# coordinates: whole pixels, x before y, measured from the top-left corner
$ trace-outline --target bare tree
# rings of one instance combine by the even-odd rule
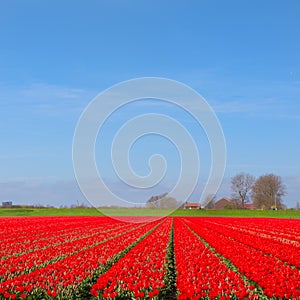
[[[207,209],[213,209],[214,207],[215,202],[216,198],[216,195],[214,194],[210,194],[208,195],[207,195],[204,201],[204,208]]]
[[[252,194],[252,198],[254,203],[258,208],[273,209],[277,210],[279,208],[283,208],[282,198],[286,193],[286,188],[282,181],[281,177],[273,174],[267,174],[259,177],[256,181],[253,188]]]
[[[152,196],[149,200],[148,198],[146,205],[151,208],[176,208],[178,204],[175,198],[168,196],[168,193],[164,193],[164,194],[156,196]]]
[[[147,200],[146,205],[149,208],[158,208],[159,206],[159,200],[158,196],[152,196]]]
[[[177,208],[178,203],[177,202],[175,198],[171,197],[166,195],[166,196],[162,198],[159,200],[160,204],[160,208],[173,209]]]
[[[300,205],[299,201],[297,201],[295,209],[298,210],[300,210]]]
[[[238,173],[237,175],[231,178],[231,184],[232,198],[236,203],[237,207],[241,206],[243,209],[246,202],[247,202],[249,198],[249,194],[250,194],[252,189],[255,182],[255,178],[251,175],[246,173]]]

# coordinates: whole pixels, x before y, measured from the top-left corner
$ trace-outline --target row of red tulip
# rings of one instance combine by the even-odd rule
[[[107,298],[123,297],[123,299],[142,298],[152,298],[159,294],[165,286],[164,279],[166,272],[166,258],[168,242],[170,237],[170,232],[172,220],[167,218],[164,222],[149,235],[128,252],[125,256],[115,263],[105,274],[101,275],[91,289],[91,293],[93,296],[106,299]]]
[[[221,299],[231,299],[234,295],[241,299],[246,299],[255,298],[254,288],[250,285],[244,282],[242,278],[236,273],[229,269],[224,262],[207,248],[204,244],[180,219],[176,218],[175,221],[174,239],[175,247],[174,246],[177,272],[177,286],[179,293],[178,299],[198,299],[201,297],[208,297],[213,300],[217,297],[221,297]]]
[[[44,267],[38,268],[31,272],[17,276],[0,283],[0,293],[8,295],[13,298],[14,296],[22,298],[32,294],[35,295],[47,291],[49,295],[55,296],[60,293],[66,299],[73,293],[83,280],[93,275],[98,270],[122,251],[133,243],[139,238],[150,230],[155,224],[149,223],[144,224],[124,224],[128,227],[127,230],[120,228],[114,231],[105,232],[108,234],[102,236],[102,240],[99,239],[97,244],[93,244],[89,247],[84,246],[85,244],[78,243],[76,252],[68,254],[63,253],[63,257],[57,257],[57,261],[50,263]]]
[[[96,218],[80,219],[76,218],[67,220],[67,227],[66,224],[66,219],[46,217],[41,220],[41,218],[22,218],[18,219],[18,223],[11,218],[4,218],[0,219],[0,226],[8,230],[0,232],[1,247],[0,254],[0,262],[12,256],[20,256],[27,253],[43,249],[54,245],[54,246],[81,238],[99,234],[99,228],[105,227],[105,229],[114,228],[118,225],[117,222],[108,220],[104,223],[102,218]],[[118,226],[124,226],[121,222]]]
[[[210,228],[222,234],[229,236],[234,237],[235,240],[242,242],[248,246],[253,247],[257,249],[280,259],[280,260],[298,268],[300,268],[300,243],[289,239],[280,237],[274,233],[273,235],[263,233],[256,229],[255,230],[242,228],[225,223],[221,221],[210,221]],[[247,236],[247,239],[244,237]]]
[[[48,247],[36,250],[36,251],[25,253],[23,255],[13,256],[1,261],[0,270],[1,281],[3,281],[14,277],[14,276],[32,271],[37,268],[45,267],[45,266],[63,258],[75,254],[82,249],[88,248],[99,243],[113,235],[117,235],[125,231],[124,227],[129,226],[125,223],[123,226],[114,228],[104,228],[97,233],[86,237],[77,236],[77,238],[71,241],[61,242],[57,244],[50,244]]]
[[[300,272],[295,266],[299,267],[299,249],[298,240],[300,232],[300,220],[281,220],[263,219],[175,217],[158,220],[135,218],[125,219],[136,223],[127,223],[104,217],[46,217],[42,218],[0,218],[0,237],[3,242],[0,246],[0,299],[84,299],[92,297],[100,299],[155,299],[176,298],[176,292],[179,299],[246,299],[271,298],[300,299]]]
[[[215,223],[222,224],[222,226],[229,226],[242,232],[248,232],[253,233],[260,236],[269,238],[283,243],[297,245],[299,246],[300,242],[300,225],[298,220],[294,219],[260,219],[259,222],[255,218],[251,218],[243,219],[237,221],[233,218],[221,218],[214,221]]]
[[[263,293],[269,297],[276,297],[290,299],[295,299],[300,297],[300,290],[299,286],[300,278],[300,274],[299,270],[286,264],[274,256],[269,255],[259,248],[259,240],[256,241],[257,243],[255,247],[247,245],[248,241],[252,238],[250,235],[244,235],[242,240],[242,236],[237,232],[232,231],[229,236],[227,229],[221,226],[216,226],[213,219],[195,219],[187,218],[186,221],[190,227],[220,254],[231,261],[239,270],[239,271],[249,279],[257,284],[263,289]],[[258,218],[257,223],[261,222]]]

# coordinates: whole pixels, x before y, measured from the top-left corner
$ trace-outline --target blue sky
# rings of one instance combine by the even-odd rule
[[[1,138],[0,159],[0,201],[11,200],[15,203],[39,203],[59,206],[85,201],[76,184],[72,164],[72,139],[77,122],[85,107],[99,92],[121,81],[139,77],[150,76],[165,77],[183,82],[199,92],[209,103],[215,111],[222,125],[227,145],[227,165],[224,180],[218,195],[230,195],[230,177],[241,171],[250,173],[256,176],[271,172],[281,176],[289,189],[284,202],[291,207],[299,201],[300,185],[300,99],[300,34],[300,1],[95,1],[12,1],[0,2],[0,134]],[[142,195],[117,183],[108,164],[102,170],[108,182],[119,193],[133,198],[144,197],[166,190],[173,179],[172,175],[178,166],[176,152],[166,141],[152,136],[143,148],[141,141],[133,151],[133,165],[137,172],[147,172],[142,160],[160,148],[169,161],[170,173],[161,187]],[[157,104],[131,107],[119,112],[125,119],[132,113],[165,112],[165,108]],[[170,108],[168,112],[186,125],[202,146],[200,130],[190,125],[184,113]],[[97,145],[99,163],[105,158],[111,137],[109,129],[105,136]],[[200,182],[191,199],[197,201],[202,187]],[[208,150],[204,145],[202,151],[204,168]],[[114,121],[111,131],[116,130],[119,123]],[[159,146],[151,140],[156,138]]]

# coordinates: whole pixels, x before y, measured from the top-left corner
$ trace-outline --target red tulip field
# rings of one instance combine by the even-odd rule
[[[0,221],[0,299],[192,299],[300,299],[300,220],[284,219],[200,217],[166,217],[149,221],[140,217],[114,219],[107,217],[2,217]]]

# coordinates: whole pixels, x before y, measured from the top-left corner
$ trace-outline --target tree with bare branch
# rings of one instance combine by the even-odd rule
[[[203,204],[204,209],[213,209],[214,207],[214,206],[216,199],[216,195],[214,194],[211,194],[207,195],[204,201],[204,206]]]
[[[241,206],[244,210],[244,205],[248,200],[255,181],[255,179],[252,175],[245,173],[241,172],[243,173],[238,173],[238,174],[231,178],[231,183],[232,199],[236,202],[237,206]]]
[[[267,174],[259,177],[256,181],[253,188],[252,194],[252,198],[254,203],[258,208],[265,209],[273,209],[277,210],[283,207],[282,198],[286,193],[286,188],[282,181],[281,177],[273,174]]]
[[[164,194],[156,196],[153,196],[149,199],[148,200],[146,204],[148,208],[156,208],[160,209],[165,208],[173,209],[177,208],[179,204],[176,200],[175,198],[168,196],[168,193],[164,193]]]

